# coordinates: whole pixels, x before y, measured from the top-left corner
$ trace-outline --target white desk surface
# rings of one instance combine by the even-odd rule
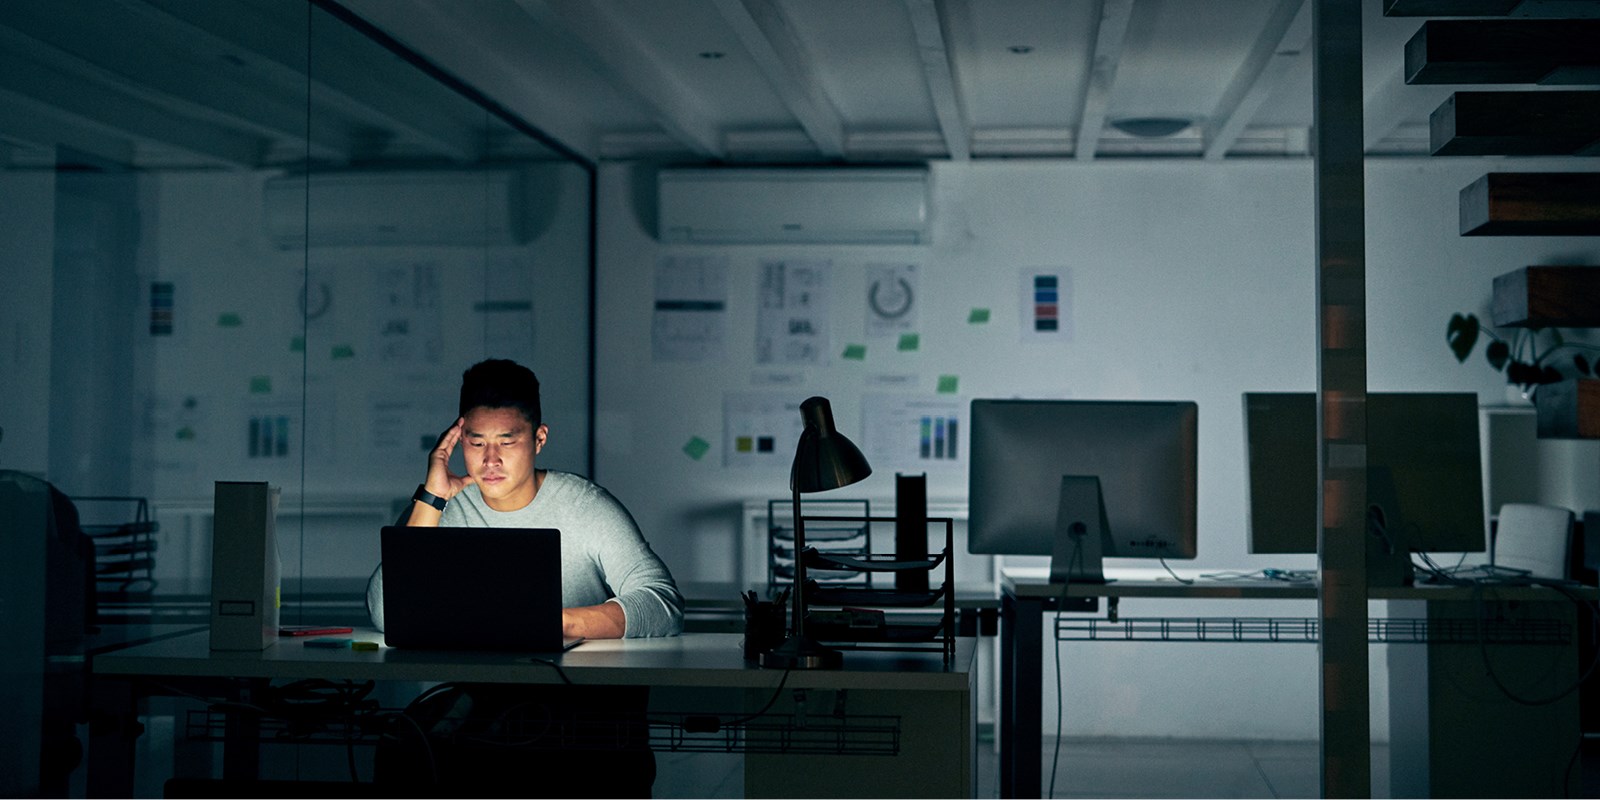
[[[1317,581],[1293,582],[1261,578],[1216,580],[1197,578],[1187,584],[1179,582],[1161,570],[1108,571],[1106,584],[1078,583],[1067,586],[1067,597],[1206,598],[1313,599],[1319,595]],[[1471,600],[1479,596],[1501,600],[1567,600],[1553,589],[1540,586],[1488,585],[1481,588],[1471,586],[1420,584],[1407,587],[1367,587],[1368,600]],[[1062,585],[1050,583],[1047,569],[1006,570],[1000,583],[1003,591],[1019,598],[1054,598],[1062,596]],[[1571,592],[1586,599],[1600,598],[1600,591],[1593,587],[1572,587]]]
[[[381,647],[376,652],[306,647],[302,639],[286,637],[260,652],[214,652],[209,649],[209,632],[201,632],[95,655],[92,668],[98,675],[216,677],[299,679],[560,683],[562,678],[550,664],[535,661],[528,654],[426,651]],[[671,686],[771,689],[785,679],[783,670],[763,668],[742,658],[742,634],[690,633],[672,638],[585,641],[562,656],[549,658],[576,684]],[[965,690],[971,686],[976,640],[958,636],[955,659],[948,668],[938,653],[846,651],[842,670],[792,670],[785,685],[792,688],[870,688],[916,690]],[[358,629],[344,637],[382,643],[383,635],[373,629]]]

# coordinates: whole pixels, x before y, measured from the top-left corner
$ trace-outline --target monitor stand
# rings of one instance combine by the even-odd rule
[[[1107,583],[1103,571],[1103,557],[1110,533],[1098,476],[1063,475],[1061,479],[1057,520],[1049,579],[1053,583]]]
[[[1386,467],[1369,467],[1367,493],[1369,503],[1366,524],[1368,537],[1365,542],[1367,583],[1369,587],[1398,587],[1414,585],[1413,567],[1410,554],[1410,539],[1407,535],[1403,509],[1400,504],[1392,471]]]

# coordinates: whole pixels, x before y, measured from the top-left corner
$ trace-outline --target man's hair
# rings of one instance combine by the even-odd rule
[[[535,429],[542,425],[539,381],[532,370],[513,361],[504,359],[490,359],[476,363],[464,371],[460,393],[459,415],[464,416],[471,410],[479,407],[498,408],[514,408],[522,412]]]

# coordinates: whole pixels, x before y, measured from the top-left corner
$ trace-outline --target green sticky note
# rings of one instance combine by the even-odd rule
[[[220,327],[228,327],[230,328],[242,326],[242,316],[236,312],[224,312],[218,315],[217,325]]]
[[[848,360],[864,361],[866,353],[866,346],[861,344],[849,344],[845,349],[841,357]]]
[[[897,347],[898,351],[916,351],[919,349],[920,341],[919,333],[905,333],[900,335]]]
[[[971,308],[967,322],[970,324],[987,324],[990,318],[990,310],[986,308],[975,308]]]
[[[710,444],[702,438],[697,436],[692,436],[684,446],[682,450],[694,460],[699,460],[710,450]]]
[[[937,384],[937,392],[943,394],[955,394],[958,390],[958,377],[954,375],[940,375]]]
[[[296,336],[291,338],[291,340],[289,348],[291,352],[300,353],[305,352],[305,339],[301,336]]]
[[[352,346],[347,344],[332,346],[330,354],[331,359],[336,360],[353,358],[355,354]]]
[[[249,386],[249,392],[253,394],[268,394],[272,392],[271,380],[270,376],[255,376],[250,379]]]

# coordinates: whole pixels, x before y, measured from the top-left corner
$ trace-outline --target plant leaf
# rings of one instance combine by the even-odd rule
[[[1542,384],[1559,383],[1565,379],[1562,373],[1555,367],[1546,365],[1539,370],[1538,382]]]
[[[1538,383],[1539,375],[1539,369],[1521,360],[1512,360],[1506,365],[1505,370],[1508,382],[1525,387],[1534,385]]]
[[[1573,357],[1574,364],[1579,374],[1584,375],[1591,374],[1591,366],[1583,354],[1575,354]]]
[[[1467,359],[1475,345],[1479,334],[1479,324],[1475,315],[1457,313],[1452,315],[1447,327],[1447,342],[1458,361],[1463,363]],[[1495,369],[1500,369],[1498,364]]]
[[[1509,378],[1515,368],[1520,362],[1512,362],[1511,367],[1506,367],[1511,355],[1510,347],[1505,342],[1497,340],[1488,344],[1485,351],[1486,358],[1492,367],[1497,370],[1506,369]]]

